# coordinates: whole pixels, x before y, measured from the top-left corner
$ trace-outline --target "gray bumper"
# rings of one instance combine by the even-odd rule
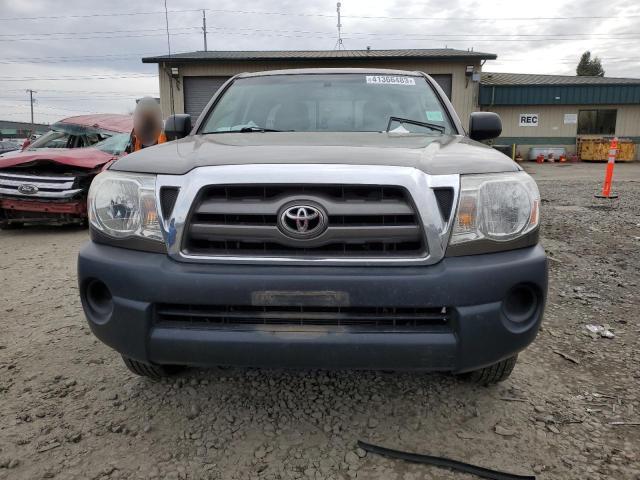
[[[120,353],[144,362],[201,366],[224,365],[278,367],[432,370],[463,372],[486,366],[511,356],[525,348],[536,336],[542,317],[547,288],[547,265],[544,250],[539,246],[493,254],[446,258],[436,265],[415,267],[297,267],[233,265],[206,265],[178,263],[161,254],[134,251],[88,242],[81,251],[78,262],[80,293],[90,327],[97,337]],[[352,307],[407,307],[446,306],[452,311],[449,330],[369,332],[343,327],[312,331],[269,328],[209,328],[205,325],[179,328],[156,323],[155,306],[160,303],[195,305],[252,305],[253,293],[266,291],[343,292]],[[526,284],[538,294],[538,305],[525,320],[513,321],[513,316],[506,314],[505,299],[515,286]],[[87,305],[87,286],[94,278],[105,283],[112,295],[112,312],[98,317]]]

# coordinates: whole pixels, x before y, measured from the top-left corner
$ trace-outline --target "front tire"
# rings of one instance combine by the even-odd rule
[[[125,356],[122,356],[125,366],[134,374],[152,379],[157,381],[163,378],[173,375],[184,369],[183,367],[177,366],[166,366],[154,365],[141,362],[138,361]]]
[[[473,383],[485,386],[501,382],[507,379],[511,374],[516,364],[518,355],[517,354],[502,361],[484,368],[461,375],[462,378]]]

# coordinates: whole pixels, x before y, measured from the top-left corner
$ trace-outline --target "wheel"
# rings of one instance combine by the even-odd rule
[[[507,379],[511,374],[517,361],[517,355],[515,355],[502,361],[484,368],[461,375],[462,378],[471,382],[484,386],[501,382]]]
[[[177,366],[162,366],[143,363],[128,357],[122,356],[122,358],[127,368],[133,373],[137,375],[147,377],[154,380],[160,380],[160,379],[177,373],[183,369],[183,367]]]

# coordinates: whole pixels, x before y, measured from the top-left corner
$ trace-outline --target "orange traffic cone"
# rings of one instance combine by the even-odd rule
[[[618,140],[615,136],[611,141],[607,165],[604,182],[601,194],[596,194],[595,197],[600,198],[604,198],[613,199],[618,198],[618,194],[612,194],[611,191],[612,179],[614,170],[615,162],[618,146]]]

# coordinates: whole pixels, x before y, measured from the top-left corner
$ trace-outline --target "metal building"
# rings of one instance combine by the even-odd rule
[[[0,139],[7,138],[24,138],[30,135],[31,133],[42,134],[49,130],[49,126],[44,124],[33,124],[26,122],[21,122],[0,120]]]
[[[143,63],[158,63],[159,69],[161,106],[166,117],[171,111],[171,100],[170,82],[173,82],[174,112],[187,113],[197,117],[218,87],[231,76],[238,73],[280,69],[301,68],[361,67],[386,68],[426,72],[433,76],[450,98],[464,123],[472,111],[478,110],[478,98],[480,74],[483,62],[498,58],[495,54],[461,50],[445,49],[366,50],[290,51],[201,51],[164,56],[142,58]]]
[[[524,157],[532,146],[563,146],[569,154],[575,153],[577,141],[585,138],[617,136],[631,140],[636,145],[640,143],[640,79],[499,73],[482,72],[479,100],[481,109],[498,113],[502,117],[503,133],[496,143],[507,144],[516,144]]]

